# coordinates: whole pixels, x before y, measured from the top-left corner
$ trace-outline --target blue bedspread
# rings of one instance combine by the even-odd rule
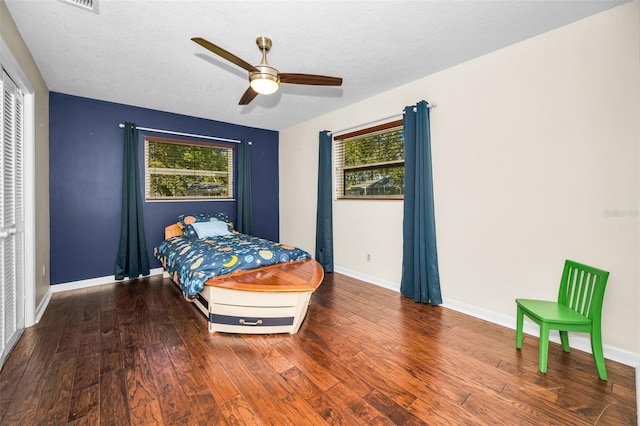
[[[203,287],[206,280],[213,277],[229,274],[241,270],[246,270],[274,264],[295,261],[311,257],[308,253],[298,248],[239,233],[204,239],[189,239],[183,236],[169,238],[154,249],[154,255],[181,288],[186,299],[193,300]]]

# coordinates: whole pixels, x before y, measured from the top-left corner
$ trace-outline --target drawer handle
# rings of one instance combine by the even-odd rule
[[[248,322],[243,319],[241,319],[240,318],[239,323],[243,325],[247,325],[254,326],[263,324],[261,319],[256,321],[257,322]]]

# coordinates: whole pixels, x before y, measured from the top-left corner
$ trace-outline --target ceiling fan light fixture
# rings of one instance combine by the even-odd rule
[[[239,102],[239,105],[247,105],[259,94],[267,95],[275,93],[278,90],[280,83],[304,85],[325,86],[342,86],[342,78],[311,74],[289,73],[281,73],[276,69],[270,66],[267,61],[267,54],[271,48],[272,44],[271,38],[263,37],[257,37],[256,42],[258,47],[262,53],[262,59],[259,65],[252,65],[230,52],[200,37],[195,37],[190,39],[217,55],[249,72],[249,77],[250,87],[246,89]]]
[[[250,85],[252,89],[256,92],[260,94],[267,95],[275,93],[279,87],[279,81],[278,77],[270,74],[264,73],[252,73],[250,76]]]

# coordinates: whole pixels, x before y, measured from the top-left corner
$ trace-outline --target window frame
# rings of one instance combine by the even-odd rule
[[[180,202],[203,201],[235,201],[235,144],[216,143],[187,139],[170,138],[152,135],[144,135],[144,192],[145,202]],[[150,197],[150,188],[151,184],[150,179],[152,171],[157,168],[149,167],[149,144],[154,142],[165,143],[180,145],[195,146],[216,149],[223,149],[229,152],[228,158],[227,183],[227,195],[222,197],[218,196],[178,196]],[[193,169],[194,175],[199,172],[204,172],[209,175],[214,175],[220,171],[206,170],[197,170]],[[166,175],[175,174],[180,174],[175,172],[165,173]]]
[[[405,159],[351,166],[344,166],[344,144],[347,140],[378,133],[382,133],[386,131],[402,131],[403,127],[403,120],[400,119],[365,128],[351,132],[333,136],[335,151],[334,156],[335,166],[335,200],[404,200],[404,186],[402,194],[377,196],[375,195],[345,195],[345,171],[352,170],[359,170],[376,169],[397,167],[399,165],[405,166]]]

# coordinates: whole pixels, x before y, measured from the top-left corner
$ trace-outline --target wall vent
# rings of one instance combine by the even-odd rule
[[[65,3],[73,5],[92,12],[97,14],[99,13],[98,4],[98,0],[58,0]]]

